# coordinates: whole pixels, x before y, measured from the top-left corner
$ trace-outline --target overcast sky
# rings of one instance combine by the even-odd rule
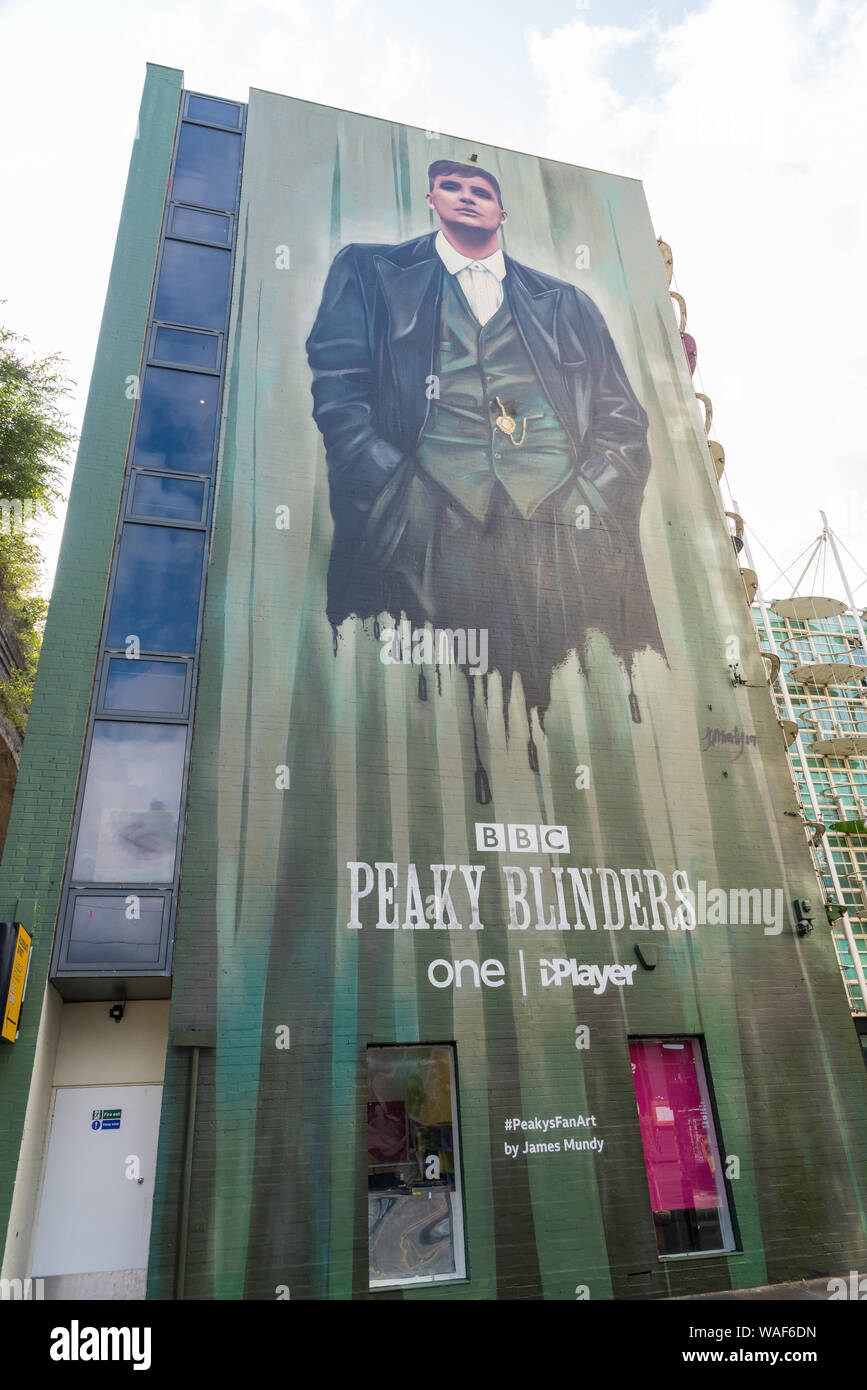
[[[6,111],[0,170],[5,207],[0,229],[0,313],[7,326],[28,336],[35,353],[62,352],[77,386],[70,410],[77,429],[83,414],[147,60],[183,69],[188,88],[244,101],[253,86],[642,179],[656,232],[673,246],[676,288],[687,298],[689,330],[699,343],[696,385],[714,400],[714,435],[727,451],[724,497],[736,498],[753,534],[754,559],[769,597],[791,591],[774,573],[806,549],[821,530],[819,507],[859,565],[845,557],[853,588],[867,568],[867,453],[861,416],[867,362],[864,239],[867,228],[867,4],[849,0],[710,0],[706,3],[628,0],[440,0],[434,5],[409,5],[402,0],[48,0],[0,0],[0,90]],[[45,533],[53,571],[60,528]],[[842,595],[829,561],[823,592]],[[867,580],[855,593],[867,605]]]

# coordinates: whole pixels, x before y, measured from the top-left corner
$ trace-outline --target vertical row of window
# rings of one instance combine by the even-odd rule
[[[452,1045],[371,1046],[367,1050],[367,1135],[369,1288],[455,1280],[466,1278],[455,1049]],[[737,1249],[724,1164],[719,1145],[701,1042],[697,1037],[631,1039],[629,1054],[659,1257],[726,1253]],[[605,1162],[594,1142],[605,1116],[507,1116],[508,1135],[519,1163],[546,1161],[593,1163]],[[547,1146],[544,1160],[524,1146],[543,1139]],[[529,1122],[538,1119],[550,1121],[543,1133]]]
[[[175,898],[210,522],[241,171],[245,107],[185,92],[164,221],[118,532],[112,564],[97,679],[52,969],[54,978],[125,974],[170,975]]]
[[[807,755],[803,761],[794,746],[790,751],[801,804],[809,809],[808,782],[815,798],[820,818],[827,824],[861,818],[867,806],[867,758],[860,756],[840,757],[811,755],[812,741],[837,734],[852,735],[867,733],[867,710],[864,681],[851,681],[818,689],[793,684],[790,674],[795,662],[841,661],[864,666],[867,657],[861,648],[845,638],[858,638],[856,619],[850,614],[801,622],[771,614],[771,626],[777,644],[788,643],[781,651],[792,707],[802,729]],[[834,884],[823,849],[816,850],[819,874],[829,900],[842,901],[847,908],[861,963],[867,970],[867,893],[864,886],[867,873],[867,837],[829,832],[829,843],[836,868],[839,887]],[[843,931],[831,930],[851,1009],[862,1014],[864,1006],[849,943]]]

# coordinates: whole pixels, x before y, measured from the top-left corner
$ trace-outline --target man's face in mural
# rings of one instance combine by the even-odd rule
[[[435,176],[433,189],[427,193],[426,200],[439,216],[446,235],[452,227],[464,235],[471,228],[481,239],[489,239],[506,220],[507,214],[500,205],[495,189],[482,175],[468,175],[456,173]]]

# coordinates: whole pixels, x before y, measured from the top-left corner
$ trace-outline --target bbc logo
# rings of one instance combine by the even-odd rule
[[[516,853],[569,853],[569,839],[567,826],[561,825],[543,825],[512,823],[476,823],[476,849],[482,851],[508,851]]]

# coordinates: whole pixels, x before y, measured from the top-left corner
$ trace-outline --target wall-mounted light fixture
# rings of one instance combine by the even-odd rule
[[[804,898],[795,898],[794,907],[796,927],[799,936],[803,937],[813,930],[812,912],[813,910],[811,900]]]

